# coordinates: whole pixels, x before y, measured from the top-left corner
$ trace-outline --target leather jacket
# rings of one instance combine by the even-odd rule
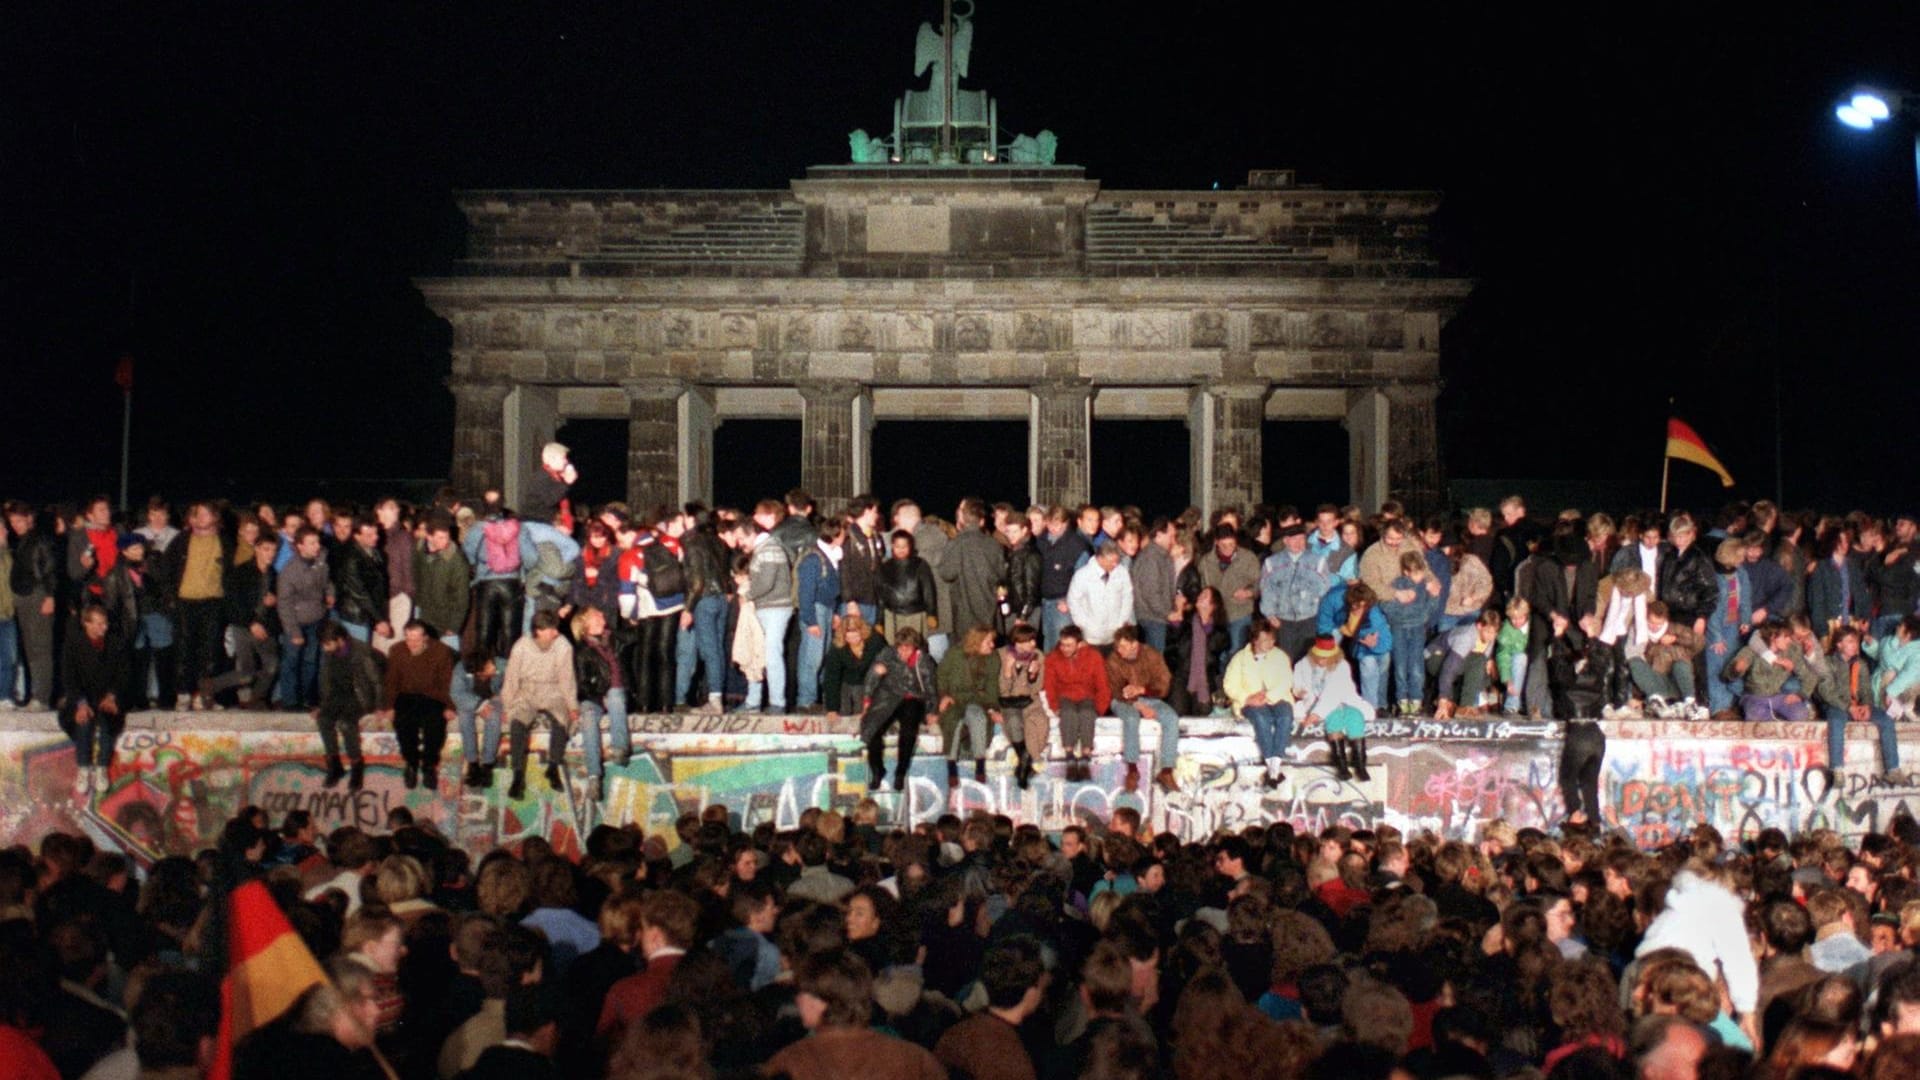
[[[902,615],[913,615],[933,612],[937,596],[932,570],[925,559],[915,555],[903,560],[889,560],[880,566],[876,575],[876,588],[880,610]]]
[[[1042,563],[1041,555],[1029,541],[1008,551],[1006,573],[1009,606],[1015,620],[1032,622],[1041,602],[1040,587]]]
[[[336,612],[341,621],[369,626],[388,618],[388,583],[384,553],[377,549],[369,551],[356,542],[349,542],[338,555],[333,571]]]
[[[707,596],[728,596],[731,577],[727,570],[727,556],[722,543],[711,531],[695,530],[684,534],[681,539],[683,564],[688,580],[687,604],[691,604]]]
[[[576,642],[573,652],[577,692],[580,701],[603,701],[612,687],[613,670],[609,665],[609,658],[586,641]],[[613,663],[619,664],[622,672],[631,670],[628,655],[632,641],[626,634],[610,631],[605,640]]]
[[[1684,551],[1660,564],[1660,580],[1658,584],[1658,597],[1669,605],[1671,620],[1691,626],[1697,619],[1705,618],[1717,602],[1719,585],[1713,558],[1702,541],[1696,541]]]
[[[11,538],[14,555],[9,583],[16,597],[58,595],[61,581],[59,560],[55,552],[52,538],[36,528],[24,535]]]

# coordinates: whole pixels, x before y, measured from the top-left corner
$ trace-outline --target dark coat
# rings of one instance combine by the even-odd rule
[[[16,597],[58,595],[61,587],[60,561],[51,536],[37,528],[22,536],[12,538],[13,560],[10,576],[10,586]]]
[[[847,712],[841,706],[844,688],[861,687],[872,665],[887,648],[876,632],[866,638],[862,654],[856,657],[844,644],[836,646],[828,652],[821,669],[822,685],[822,701],[830,711]]]
[[[1031,541],[1005,551],[1005,573],[1008,589],[1008,602],[1013,622],[1034,622],[1041,599],[1040,589],[1042,569],[1041,556]],[[1003,631],[1010,630],[1012,625],[1000,627]]]
[[[713,595],[724,597],[730,594],[731,575],[728,571],[728,557],[723,542],[709,530],[693,530],[682,535],[682,561],[688,580],[687,601],[689,605],[706,596]],[[609,572],[611,568],[603,568],[603,572]]]
[[[377,548],[368,550],[356,542],[350,542],[342,548],[332,566],[332,582],[335,594],[336,613],[342,621],[365,626],[370,626],[387,618],[388,612],[389,587],[384,552]]]
[[[862,740],[870,740],[883,727],[901,703],[911,697],[922,701],[930,711],[938,704],[937,670],[929,651],[924,648],[918,650],[914,664],[904,662],[895,648],[889,646],[869,668],[865,681],[865,695],[868,700],[868,707],[862,718],[860,733]]]
[[[1213,702],[1221,692],[1221,683],[1230,639],[1224,612],[1218,613],[1204,644],[1206,655],[1206,671],[1209,688],[1209,700],[1201,701],[1194,698],[1187,689],[1187,677],[1198,624],[1190,611],[1183,620],[1172,628],[1164,658],[1171,674],[1171,683],[1167,701],[1182,716],[1204,716],[1212,710]]]
[[[1661,565],[1657,590],[1658,598],[1668,604],[1672,621],[1690,626],[1697,620],[1705,618],[1718,601],[1719,591],[1718,576],[1712,555],[1704,543],[1697,541]]]
[[[1543,618],[1552,612],[1559,612],[1576,621],[1581,615],[1595,612],[1598,592],[1598,578],[1594,562],[1585,559],[1576,564],[1572,589],[1568,588],[1564,562],[1556,560],[1537,560],[1525,595],[1536,614]]]
[[[277,636],[281,627],[276,607],[267,605],[264,599],[273,593],[276,574],[270,566],[262,571],[251,557],[246,562],[230,566],[224,576],[223,587],[224,617],[229,626],[250,626],[258,622],[269,634]]]
[[[577,692],[579,701],[604,701],[612,685],[614,670],[598,651],[584,640],[574,643],[573,652]],[[633,671],[632,638],[623,631],[609,630],[608,641],[613,660],[622,672]]]
[[[1845,561],[1845,586],[1840,571],[1831,558],[1820,559],[1816,564],[1810,578],[1807,591],[1807,606],[1811,622],[1817,632],[1822,632],[1836,619],[1866,619],[1872,614],[1872,599],[1866,573],[1859,558],[1850,554]]]
[[[103,647],[96,649],[87,640],[77,618],[73,623],[61,656],[62,707],[71,707],[83,702],[94,708],[110,693],[123,702],[127,697],[131,668],[126,638],[110,627]]]
[[[978,529],[962,529],[943,550],[937,575],[950,599],[953,623],[947,630],[958,636],[974,626],[995,627],[997,620],[1000,588],[1006,584],[1007,564],[1005,550],[992,536]]]
[[[878,603],[882,611],[902,615],[932,614],[938,598],[932,570],[927,561],[915,554],[904,560],[890,560],[880,566],[876,576]]]

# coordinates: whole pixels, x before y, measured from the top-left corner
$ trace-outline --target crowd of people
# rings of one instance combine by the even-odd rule
[[[1146,833],[1128,808],[1051,836],[1001,815],[945,816],[911,830],[886,828],[871,797],[848,813],[807,809],[792,829],[739,828],[724,805],[681,817],[670,837],[600,825],[574,858],[535,838],[478,859],[396,808],[381,832],[342,826],[323,837],[304,810],[273,824],[251,807],[225,825],[217,849],[141,867],[63,832],[0,854],[0,1071],[13,1080],[304,1080],[460,1080],[791,1078],[1438,1080],[1445,1077],[1701,1078],[1910,1080],[1920,1074],[1920,826],[1908,815],[1852,844],[1824,829],[1791,839],[1773,829],[1734,845],[1705,825],[1654,853],[1591,826],[1566,825],[1557,836],[1489,821],[1470,842],[1391,829],[1302,831],[1280,821],[1195,840]],[[259,881],[325,973],[278,1014],[227,1016],[243,1039],[219,1045],[232,888]]]
[[[1897,727],[1920,693],[1920,555],[1914,516],[1793,517],[1766,503],[1730,505],[1714,516],[1564,512],[1542,524],[1517,497],[1453,517],[1412,518],[1399,507],[1256,507],[1146,519],[1127,507],[1020,507],[962,499],[949,520],[864,495],[824,517],[804,490],[739,509],[572,505],[566,447],[549,445],[518,514],[491,491],[470,503],[449,492],[422,508],[383,498],[367,512],[314,499],[299,509],[192,503],[179,530],[164,499],[153,499],[139,528],[117,519],[107,498],[49,511],[11,502],[0,576],[0,686],[58,716],[77,748],[76,798],[103,785],[126,713],[141,708],[276,707],[311,712],[323,741],[329,783],[363,784],[359,724],[371,715],[393,725],[410,786],[435,780],[450,726],[457,726],[467,786],[492,789],[506,735],[509,796],[523,797],[535,731],[547,730],[546,777],[555,789],[578,775],[586,798],[601,797],[606,762],[631,754],[630,715],[683,709],[821,713],[858,718],[873,789],[903,788],[922,726],[937,726],[950,784],[1009,748],[1019,784],[1055,766],[1066,780],[1088,778],[1096,716],[1120,719],[1128,790],[1141,785],[1142,722],[1154,724],[1153,781],[1175,790],[1180,716],[1232,715],[1249,725],[1267,786],[1282,783],[1296,726],[1320,724],[1338,778],[1367,777],[1367,722],[1385,713],[1467,718],[1499,713],[1568,720],[1562,787],[1575,822],[1593,817],[1604,737],[1594,718],[1825,720],[1832,767],[1842,764],[1848,722],[1877,725],[1884,771],[1898,768]],[[564,754],[576,731],[584,750],[577,775]]]

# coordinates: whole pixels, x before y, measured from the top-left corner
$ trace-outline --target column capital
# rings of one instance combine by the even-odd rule
[[[1037,397],[1053,399],[1091,398],[1098,392],[1089,379],[1055,379],[1030,384],[1029,391]]]
[[[449,391],[455,395],[456,399],[477,404],[490,402],[496,406],[502,403],[514,387],[511,383],[496,381],[478,380],[450,377],[443,381]]]
[[[621,381],[620,387],[627,395],[630,402],[668,400],[676,399],[689,389],[688,383],[677,379],[631,379]]]
[[[1417,406],[1434,404],[1444,385],[1438,380],[1427,382],[1393,382],[1380,387],[1381,392],[1385,394],[1392,404]]]
[[[867,390],[866,385],[859,382],[844,380],[805,381],[795,385],[804,402],[811,404],[829,405],[849,403]]]
[[[1194,390],[1229,399],[1249,399],[1263,401],[1271,394],[1273,388],[1270,382],[1255,380],[1220,380],[1197,385]]]

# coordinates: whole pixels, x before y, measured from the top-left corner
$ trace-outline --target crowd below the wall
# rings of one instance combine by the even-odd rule
[[[1909,816],[1853,845],[1825,830],[1790,839],[1775,829],[1734,845],[1705,825],[1651,854],[1587,824],[1548,833],[1491,820],[1470,843],[1424,833],[1254,824],[1194,842],[1145,833],[1131,809],[1050,836],[1000,815],[945,816],[911,830],[885,827],[871,797],[847,814],[808,809],[793,829],[735,827],[724,805],[684,814],[669,837],[601,825],[572,853],[533,838],[477,860],[401,808],[378,830],[320,830],[304,810],[273,823],[252,807],[225,824],[217,848],[140,867],[66,832],[0,855],[0,1075],[18,1079],[432,1080],[606,1076],[619,1080],[942,1078],[1437,1080],[1441,1077],[1907,1079],[1920,1074],[1920,828]],[[241,933],[238,897],[260,887],[289,925],[284,942],[325,964],[270,1013],[236,1015],[233,1000],[272,1001],[262,986],[298,967],[283,949],[265,969],[237,952],[260,935],[258,907]]]

